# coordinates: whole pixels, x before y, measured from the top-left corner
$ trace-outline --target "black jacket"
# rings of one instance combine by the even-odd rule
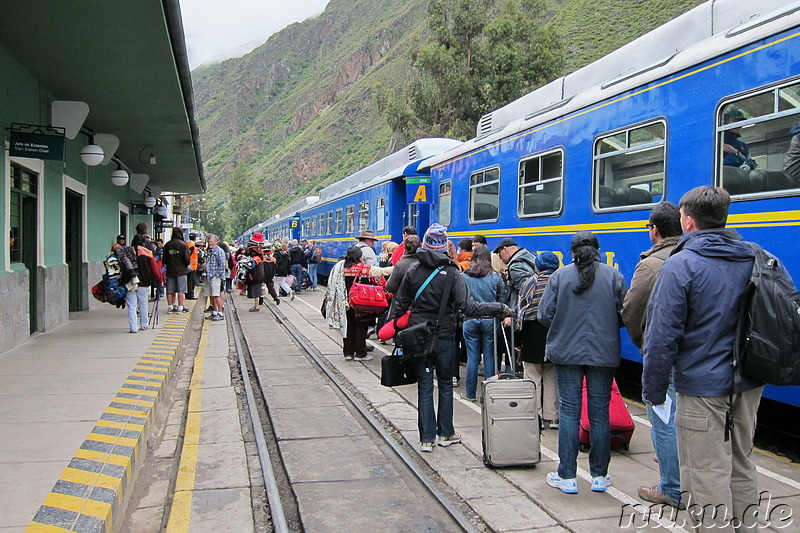
[[[476,302],[470,295],[469,290],[456,264],[445,254],[424,249],[420,249],[415,253],[419,261],[411,266],[402,281],[393,305],[392,319],[400,317],[406,310],[411,309],[410,325],[436,320],[448,275],[453,277],[451,293],[440,323],[440,337],[445,337],[455,333],[457,322],[457,310],[461,310],[466,316],[496,316],[502,314],[505,305],[498,302]],[[413,299],[417,291],[433,271],[440,266],[446,266],[431,281],[416,300]]]
[[[275,276],[280,277],[284,277],[290,275],[290,257],[288,252],[281,250],[276,250],[274,254],[276,261],[276,267]]]
[[[302,248],[298,246],[294,246],[296,247],[289,248],[288,253],[289,251],[290,263],[291,265],[297,264],[301,265],[303,268],[307,268],[307,260],[304,252]]]

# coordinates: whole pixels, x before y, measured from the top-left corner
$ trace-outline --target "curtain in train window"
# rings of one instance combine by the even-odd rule
[[[380,196],[377,200],[376,215],[376,231],[381,232],[385,231],[385,198]]]
[[[666,124],[662,121],[634,127],[598,138],[595,143],[594,156],[594,175],[593,204],[595,208],[609,208],[650,205],[663,199],[665,174]]]
[[[522,217],[555,214],[561,211],[563,184],[563,151],[561,150],[526,159],[520,162],[519,171],[518,194],[518,215]]]
[[[369,201],[364,201],[359,203],[359,211],[358,215],[359,221],[359,231],[365,231],[369,229]]]
[[[341,234],[343,229],[343,213],[341,208],[335,211],[335,234]]]
[[[327,235],[332,235],[333,233],[333,213],[332,211],[328,211],[326,215],[326,231]]]
[[[779,192],[786,194],[797,194],[800,187],[800,83],[795,83],[771,88],[722,105],[717,116],[717,144],[718,148],[717,183],[733,195],[763,194],[774,195]]]
[[[493,168],[479,171],[470,175],[470,193],[469,204],[470,222],[492,222],[498,220],[499,202],[499,180],[500,174],[498,166]]]
[[[354,207],[355,206],[351,205],[346,207],[346,212],[345,216],[346,222],[346,234],[354,234]]]
[[[315,236],[318,235],[317,230],[317,220],[316,216],[312,216],[310,220],[311,222],[311,235]]]
[[[452,195],[452,182],[449,180],[439,183],[437,214],[438,223],[443,226],[449,226],[451,222],[452,204],[451,205]]]

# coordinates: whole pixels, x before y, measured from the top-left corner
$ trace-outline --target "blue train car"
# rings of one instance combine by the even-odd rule
[[[325,188],[305,206],[296,210],[300,231],[299,237],[316,241],[323,251],[323,260],[317,273],[326,277],[335,263],[355,241],[360,232],[367,230],[374,232],[377,240],[376,253],[380,251],[380,241],[400,241],[403,227],[411,224],[423,233],[430,222],[429,171],[419,172],[418,167],[421,161],[461,145],[459,141],[448,139],[421,139],[390,155]],[[420,196],[407,198],[407,188],[422,190]],[[424,182],[417,185],[415,181]]]
[[[756,3],[718,0],[700,6],[591,65],[559,79],[482,118],[477,137],[454,150],[427,160],[436,194],[432,219],[448,227],[451,239],[484,233],[491,245],[508,235],[533,252],[551,250],[562,258],[568,257],[570,238],[577,230],[590,230],[598,234],[604,259],[630,279],[641,252],[650,247],[646,225],[652,205],[665,199],[677,204],[684,192],[699,185],[723,186],[733,195],[728,226],[776,253],[787,264],[795,281],[800,283],[800,177],[783,171],[793,125],[800,123],[800,5],[771,0]],[[741,134],[755,165],[723,165],[725,133],[734,129]],[[800,387],[768,387],[764,396],[800,407]],[[641,362],[640,352],[625,338],[623,356]]]

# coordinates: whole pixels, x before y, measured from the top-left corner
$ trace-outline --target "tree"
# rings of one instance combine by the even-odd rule
[[[466,139],[474,135],[475,127],[481,116],[525,94],[556,77],[563,50],[556,33],[544,23],[545,5],[543,0],[504,0],[498,9],[495,0],[431,0],[428,7],[428,24],[433,38],[431,43],[415,51],[412,58],[418,75],[400,92],[380,87],[376,93],[376,104],[397,137],[407,142],[421,136],[444,136]]]

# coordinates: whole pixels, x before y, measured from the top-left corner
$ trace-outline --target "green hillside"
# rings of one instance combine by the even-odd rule
[[[291,25],[246,56],[193,71],[196,110],[208,188],[203,222],[206,228],[231,238],[293,201],[315,191],[402,147],[397,145],[384,117],[378,112],[373,97],[378,86],[401,89],[413,75],[411,52],[429,41],[425,17],[427,0],[331,0],[323,14],[313,19]],[[638,0],[549,0],[550,16],[566,50],[565,73],[584,65],[699,4],[700,0],[664,0],[655,3]]]

